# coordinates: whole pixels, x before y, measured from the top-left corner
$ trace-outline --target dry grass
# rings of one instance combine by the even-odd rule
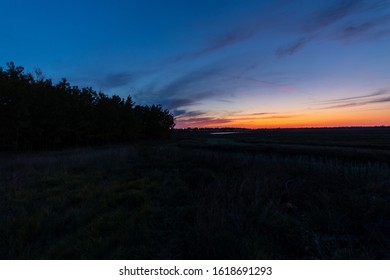
[[[9,155],[1,157],[0,250],[4,259],[239,259],[388,259],[390,250],[388,237],[390,233],[390,172],[388,162],[380,157],[375,160],[377,150],[358,160],[350,156],[350,149],[334,148],[337,153],[311,153],[313,147],[279,147],[274,143],[274,150],[267,150],[252,138],[248,142],[240,135],[215,138],[206,136],[155,143],[25,154]]]

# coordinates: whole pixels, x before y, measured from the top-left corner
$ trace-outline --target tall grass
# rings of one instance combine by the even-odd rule
[[[358,160],[352,158],[303,153],[279,152],[274,153],[255,148],[257,144],[238,144],[228,139],[212,140],[200,139],[112,147],[31,154],[10,155],[0,161],[1,178],[0,221],[0,248],[2,258],[9,259],[303,259],[376,259],[389,258],[390,184],[390,170],[386,161]]]
[[[389,220],[388,207],[389,191],[388,187],[389,169],[387,165],[376,163],[363,164],[330,159],[321,159],[304,156],[285,156],[275,155],[211,152],[187,153],[187,160],[197,173],[189,173],[188,182],[192,182],[193,188],[197,189],[200,200],[198,219],[204,228],[203,232],[209,235],[218,235],[214,239],[223,240],[226,236],[225,231],[230,228],[230,239],[239,241],[239,250],[231,257],[270,258],[352,258],[381,257],[388,256],[385,250],[389,245],[385,238],[385,226]],[[257,244],[261,240],[258,246],[250,246],[249,251],[242,252],[244,244]],[[226,252],[222,251],[211,257],[222,257]],[[215,248],[213,241],[206,247]],[[224,242],[221,243],[221,251],[225,249]],[[198,258],[205,253],[201,249]],[[195,247],[202,248],[202,242]]]

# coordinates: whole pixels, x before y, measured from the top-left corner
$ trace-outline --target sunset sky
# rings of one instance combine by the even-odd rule
[[[55,83],[65,76],[72,85],[91,86],[96,90],[125,97],[131,95],[137,104],[160,104],[176,115],[177,128],[190,127],[245,127],[250,128],[390,125],[390,0],[313,1],[309,0],[217,0],[149,0],[41,1],[1,0],[0,35],[0,65],[4,67],[8,60],[24,66],[28,72],[41,69],[46,78],[52,78]]]

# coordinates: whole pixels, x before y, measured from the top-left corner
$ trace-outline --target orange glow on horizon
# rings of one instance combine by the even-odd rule
[[[390,115],[388,110],[365,110],[367,111],[345,112],[339,112],[335,111],[331,112],[313,112],[310,114],[298,115],[294,114],[288,115],[272,114],[264,116],[257,116],[249,114],[237,116],[233,115],[225,117],[212,117],[178,118],[176,128],[198,127],[199,128],[216,128],[221,127],[244,128],[252,129],[261,128],[294,128],[317,127],[334,127],[357,126],[390,126]]]

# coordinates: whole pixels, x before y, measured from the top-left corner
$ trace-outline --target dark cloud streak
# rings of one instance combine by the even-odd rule
[[[322,102],[320,103],[323,104],[333,104],[342,103],[348,101],[352,101],[369,98],[372,97],[384,95],[389,93],[389,91],[387,90],[379,90],[379,91],[369,94],[352,97],[344,98],[333,99]]]
[[[255,31],[241,30],[232,30],[217,37],[210,42],[204,47],[199,50],[179,55],[174,58],[171,62],[179,62],[184,60],[197,58],[219,50],[230,46],[247,40],[254,36],[256,33]]]
[[[332,106],[323,107],[320,109],[333,109],[342,108],[355,107],[367,105],[372,104],[385,103],[390,102],[390,96],[386,96],[381,98],[372,98],[375,97],[381,96],[389,94],[389,90],[380,90],[380,91],[370,94],[359,96],[347,98],[343,98],[330,100],[319,103],[322,105],[326,105],[327,104]]]
[[[173,113],[175,117],[183,118],[190,117],[196,117],[201,116],[206,114],[205,112],[201,111],[189,111],[182,109],[180,110],[173,110],[172,113]]]
[[[386,27],[390,21],[390,15],[385,15],[387,16],[378,17],[371,20],[349,25],[342,28],[338,35],[337,34],[336,39],[348,40],[349,39],[362,36],[366,36],[370,37],[370,34],[376,34],[378,35],[373,37],[381,37],[381,35],[386,35]]]
[[[234,30],[222,35],[221,37],[217,37],[209,46],[197,52],[193,53],[194,56],[198,56],[210,53],[210,52],[221,49],[226,47],[246,40],[250,38],[254,35],[254,32],[243,32],[243,30],[238,31]]]
[[[273,11],[272,13],[265,15],[261,14],[262,10],[257,13],[255,13],[248,17],[242,15],[232,21],[236,23],[225,23],[228,27],[226,27],[224,32],[216,34],[202,46],[198,47],[198,49],[191,52],[186,52],[177,56],[170,60],[171,63],[180,62],[186,60],[195,59],[226,48],[249,40],[256,36],[261,32],[271,30],[279,27],[284,26],[283,21],[279,20],[286,17],[281,16],[281,12],[286,4],[283,0],[281,4],[275,1]],[[224,24],[222,23],[215,23],[218,24]]]
[[[289,56],[294,54],[301,50],[302,48],[316,39],[316,40],[325,39],[347,40],[362,36],[369,38],[378,38],[390,34],[390,28],[384,28],[390,20],[390,15],[386,15],[381,17],[373,17],[374,14],[371,14],[372,19],[367,20],[368,13],[375,11],[383,10],[387,8],[390,1],[347,0],[342,1],[336,1],[330,6],[316,12],[303,22],[301,31],[297,34],[300,38],[293,42],[275,50],[275,54],[280,57]],[[334,33],[330,36],[324,36],[323,31],[327,29]],[[340,26],[340,23],[347,20],[352,20],[356,23],[350,23]],[[331,31],[329,27],[337,23],[335,30]],[[357,19],[357,16],[365,16],[365,20]]]
[[[153,104],[155,103],[160,104],[170,110],[180,110],[184,107],[199,104],[200,101],[211,97],[222,96],[227,92],[229,92],[220,75],[220,74],[224,69],[224,64],[211,64],[189,72],[184,74],[165,84],[161,85],[157,82],[153,82],[143,90],[135,94],[135,99]]]
[[[109,74],[104,77],[98,81],[98,85],[104,88],[113,88],[128,85],[137,76],[136,74],[125,71],[124,72]]]
[[[318,33],[329,26],[339,21],[348,16],[357,12],[361,9],[362,4],[363,0],[347,0],[345,1],[337,1],[331,6],[329,6],[320,11],[319,11],[304,21],[303,27],[299,38],[294,42],[284,46],[278,48],[275,52],[277,56],[282,57],[286,56],[290,56],[296,53],[309,43],[316,37],[318,37]]]
[[[362,0],[346,0],[342,1],[336,1],[337,3],[324,9],[318,13],[313,16],[310,20],[306,21],[305,25],[303,29],[306,33],[307,32],[311,33],[327,27],[336,22],[341,20],[346,17],[359,11],[361,11],[363,2]]]
[[[312,39],[311,37],[302,37],[295,42],[291,44],[284,47],[282,47],[276,50],[276,54],[280,57],[293,55],[294,54],[298,51],[302,49],[305,45],[309,43]]]

